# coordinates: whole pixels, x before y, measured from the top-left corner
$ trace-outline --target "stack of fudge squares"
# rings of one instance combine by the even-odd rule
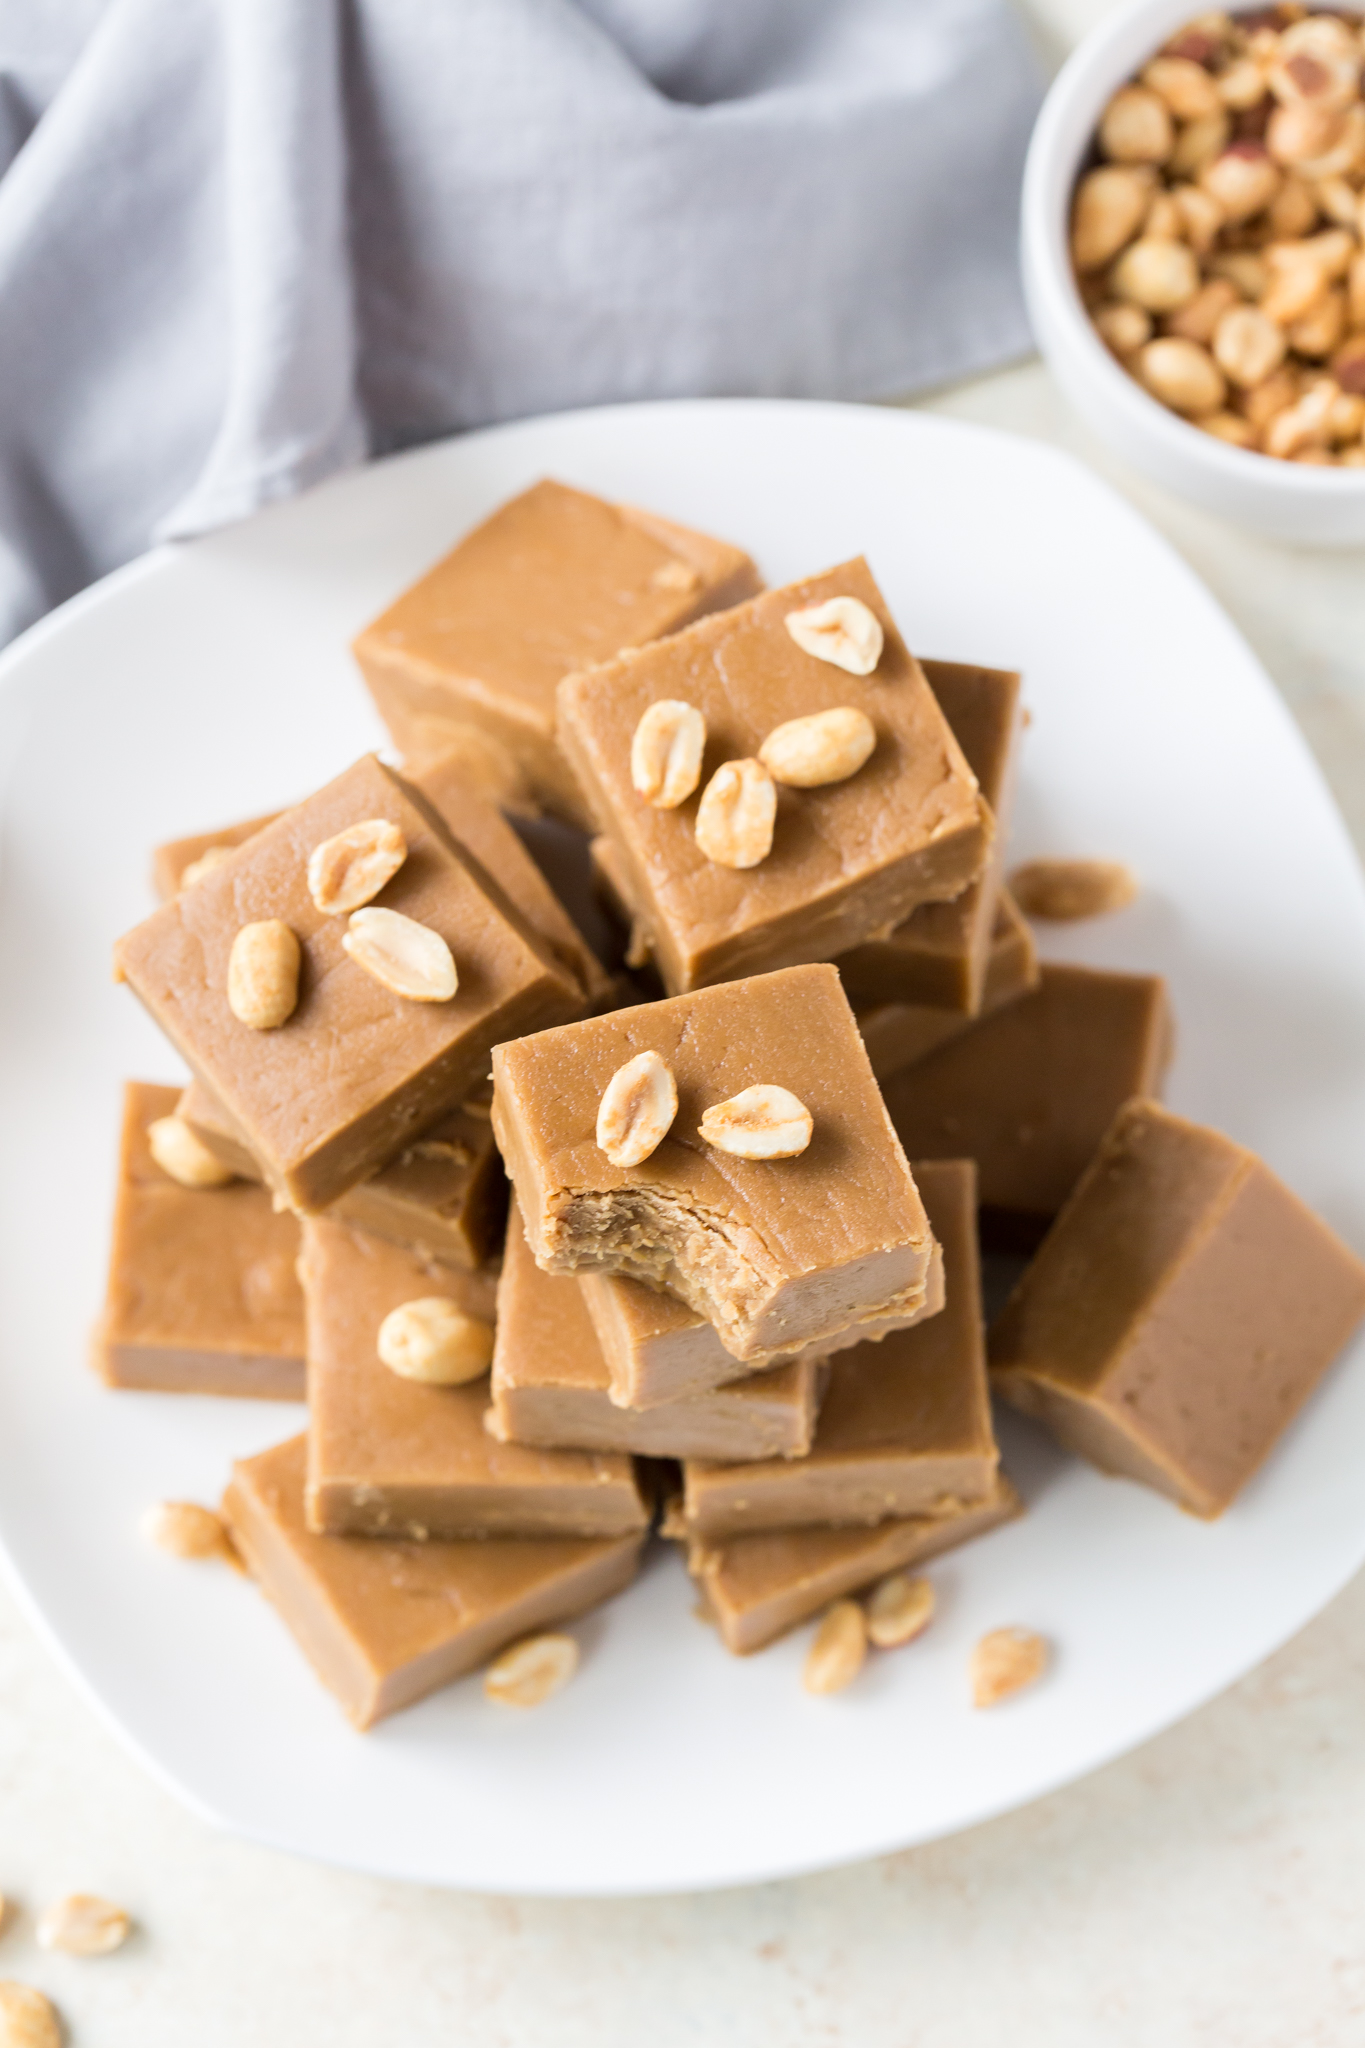
[[[308,1401],[307,1431],[234,1467],[221,1509],[233,1548],[359,1727],[493,1660],[493,1670],[629,1583],[653,1534],[678,1544],[723,1645],[744,1654],[1021,1512],[996,1448],[990,1385],[1091,1460],[1209,1516],[1232,1500],[1365,1313],[1365,1267],[1243,1148],[1158,1106],[1172,1030],[1159,978],[1044,965],[1004,881],[1004,848],[1023,717],[1017,674],[913,656],[861,559],[772,591],[739,547],[547,481],[502,507],[360,635],[354,652],[403,767],[369,755],[289,810],[159,847],[153,864],[162,906],[118,942],[115,966],[192,1072],[188,1088],[128,1084],[108,1293],[94,1359],[111,1387]],[[986,1352],[979,1245],[1030,1255]],[[590,889],[619,921],[616,956],[587,944]]]

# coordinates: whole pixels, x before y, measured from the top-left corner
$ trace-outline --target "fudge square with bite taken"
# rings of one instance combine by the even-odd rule
[[[1365,1315],[1365,1265],[1247,1149],[1148,1100],[1125,1105],[990,1332],[991,1381],[1006,1400],[1044,1421],[1064,1443],[1106,1471],[1136,1478],[1204,1517],[1219,1515],[1261,1463]]]
[[[975,1172],[971,1161],[915,1162],[913,1171],[943,1255],[946,1301],[942,1312],[878,1343],[861,1345],[832,1359],[810,1454],[790,1460],[725,1464],[688,1458],[683,1467],[682,1523],[687,1532],[708,1541],[757,1530],[801,1526],[871,1524],[892,1518],[949,1514],[993,1496],[999,1459],[990,1413],[976,1233]]]
[[[116,1201],[105,1308],[93,1336],[92,1363],[108,1384],[118,1387],[297,1400],[304,1394],[304,1305],[296,1271],[300,1227],[293,1215],[276,1213],[267,1192],[246,1182],[186,1186],[156,1162],[154,1126],[175,1115],[180,1089],[132,1081],[125,1088]]]
[[[443,1538],[492,1535],[612,1536],[646,1529],[652,1515],[629,1456],[567,1450],[532,1450],[499,1442],[486,1427],[493,1328],[484,1320],[480,1278],[426,1263],[403,1249],[319,1218],[306,1221],[301,1266],[307,1316],[309,1428],[306,1509],[309,1526],[319,1532]],[[462,1384],[437,1384],[405,1376],[380,1358],[381,1327],[404,1304],[446,1301],[487,1331],[482,1373]]]
[[[494,1053],[493,1123],[537,1263],[552,1272],[605,1268],[671,1291],[714,1325],[726,1348],[739,1360],[796,1349],[864,1323],[918,1312],[925,1300],[934,1246],[930,1226],[833,966],[807,965],[621,1011],[502,1044]],[[598,1142],[603,1096],[622,1068],[639,1064],[676,1089],[676,1109],[655,1147],[635,1164],[614,1165]],[[782,1094],[810,1119],[804,1148],[792,1156],[737,1156],[722,1116],[736,1097],[764,1089]]]
[[[1159,977],[1045,964],[1036,989],[996,1011],[885,1083],[886,1106],[907,1153],[915,1159],[970,1156],[977,1162],[984,1241],[995,1248],[1034,1248],[1084,1171],[1120,1105],[1132,1096],[1158,1094],[1171,1050],[1172,1030],[1165,985]]]
[[[222,1107],[277,1194],[303,1213],[320,1210],[369,1175],[484,1078],[493,1043],[582,1013],[580,985],[472,855],[460,849],[428,801],[371,755],[247,841],[220,866],[124,936],[115,948],[115,966]],[[354,917],[319,908],[309,882],[310,855],[344,831],[369,824],[401,834],[402,864]],[[230,966],[245,927],[294,937],[298,979],[295,1006],[268,1028],[245,1023],[230,1001]],[[406,947],[417,925],[423,948],[448,948],[458,986],[420,978],[406,994],[383,980],[354,953],[358,918],[388,934],[394,912]]]
[[[236,1465],[221,1506],[236,1547],[251,1574],[353,1724],[362,1730],[490,1660],[502,1647],[533,1631],[571,1620],[625,1588],[636,1574],[645,1531],[604,1539],[502,1538],[430,1543],[313,1534],[304,1520],[305,1439],[301,1436]]]
[[[746,974],[835,956],[908,917],[920,904],[955,897],[981,874],[990,854],[993,824],[963,753],[863,560],[769,593],[650,647],[565,679],[558,691],[560,741],[620,862],[625,895],[646,932],[663,982],[675,994]],[[819,714],[848,712],[874,745],[854,771],[815,786],[785,787],[778,793],[770,850],[753,864],[729,865],[703,851],[697,831],[712,779],[725,763],[747,761],[756,790],[767,779],[756,758],[777,727]],[[635,734],[643,716],[660,702],[688,705],[706,724],[697,792],[665,808],[639,794],[634,777]],[[797,641],[788,619],[850,601],[870,631],[861,673]]]
[[[585,1280],[542,1272],[534,1262],[514,1204],[499,1287],[497,1328],[491,1383],[493,1405],[488,1425],[502,1441],[531,1445],[625,1451],[647,1456],[753,1459],[795,1457],[809,1449],[818,1403],[818,1366],[809,1355],[709,1391],[642,1410],[618,1406],[611,1397],[609,1368],[583,1296]]]
[[[743,550],[650,514],[545,480],[498,508],[357,637],[353,649],[377,708],[402,755],[418,770],[438,754],[455,751],[491,800],[518,808],[544,808],[586,828],[591,821],[575,780],[555,742],[555,689],[563,675],[615,657],[622,648],[644,645],[760,590],[758,571]]]

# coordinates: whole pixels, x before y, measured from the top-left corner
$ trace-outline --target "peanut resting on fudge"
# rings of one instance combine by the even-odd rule
[[[611,1014],[500,1046],[494,1053],[494,1126],[538,1264],[558,1273],[604,1268],[669,1289],[714,1325],[725,1347],[739,1360],[794,1349],[878,1318],[916,1315],[925,1302],[933,1248],[932,1232],[833,967],[813,964]],[[634,1167],[615,1167],[596,1143],[597,1108],[610,1079],[627,1061],[646,1052],[655,1052],[675,1076],[677,1117],[651,1156]],[[814,1136],[799,1157],[747,1159],[707,1145],[700,1131],[706,1108],[777,1077],[810,1112]]]

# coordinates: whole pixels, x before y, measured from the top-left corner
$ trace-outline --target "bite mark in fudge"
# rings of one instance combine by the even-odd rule
[[[813,964],[626,1010],[500,1045],[494,1055],[493,1123],[537,1262],[552,1272],[606,1269],[670,1290],[713,1324],[726,1349],[741,1361],[800,1348],[864,1322],[914,1314],[924,1303],[934,1241],[909,1168],[895,1138],[834,967]],[[680,1108],[671,1129],[648,1159],[633,1168],[613,1167],[594,1140],[598,1106],[609,1079],[626,1061],[649,1049],[659,1054],[675,1077]],[[798,1095],[812,1115],[814,1136],[799,1158],[748,1160],[705,1146],[698,1133],[704,1110],[759,1081],[776,1081]]]
[[[377,1169],[482,1080],[493,1043],[581,1012],[580,988],[494,881],[456,842],[427,800],[374,757],[368,757],[245,843],[219,868],[126,934],[115,949],[116,968],[224,1109],[276,1192],[300,1212],[318,1212]],[[411,1002],[392,992],[348,958],[343,943],[351,924],[318,911],[307,889],[307,862],[313,848],[351,823],[384,818],[403,832],[409,855],[375,906],[411,918],[444,938],[456,959],[460,987],[449,1002]],[[227,999],[227,960],[241,928],[272,918],[289,926],[303,946],[298,1005],[284,1026],[267,1033],[252,1032],[234,1017]]]
[[[393,742],[417,771],[439,754],[458,753],[468,772],[494,802],[549,811],[584,827],[591,823],[583,798],[555,739],[555,688],[562,677],[669,634],[707,614],[735,604],[763,587],[753,562],[738,548],[656,516],[545,480],[497,509],[357,637],[353,651]]]
[[[888,934],[872,938],[836,959],[854,1010],[885,1003],[924,1005],[972,1016],[985,1007],[986,984],[992,953],[1022,724],[1021,678],[1014,672],[925,659],[925,674],[997,824],[990,860],[982,874],[950,901],[924,904]]]
[[[152,1123],[176,1111],[180,1089],[133,1081],[126,1085],[106,1303],[94,1336],[91,1362],[110,1386],[259,1398],[302,1399],[304,1391],[304,1304],[295,1271],[300,1239],[296,1218],[274,1212],[268,1193],[244,1183],[190,1189],[173,1180],[153,1159],[147,1133]]]
[[[882,1004],[854,1011],[875,1074],[881,1083],[969,1030],[976,1020],[959,1012],[914,1004]],[[1033,935],[1006,888],[1000,890],[980,1007],[984,1017],[1039,985],[1040,969]]]
[[[644,1532],[597,1540],[538,1538],[426,1543],[315,1535],[304,1521],[305,1439],[301,1436],[235,1466],[222,1506],[235,1544],[251,1575],[352,1722],[361,1730],[482,1665],[508,1643],[534,1630],[567,1622],[622,1590],[636,1574]]]
[[[1019,1516],[1023,1506],[1010,1481],[1000,1474],[991,1498],[948,1515],[885,1521],[873,1527],[792,1529],[733,1537],[719,1543],[689,1542],[686,1563],[726,1648],[738,1656],[756,1652],[820,1612],[832,1601],[860,1591],[889,1573],[936,1557]]]
[[[329,1222],[313,1219],[305,1223],[302,1272],[307,1318],[308,1395],[310,1415],[306,1503],[309,1526],[318,1532],[447,1538],[487,1535],[617,1535],[647,1528],[651,1514],[629,1457],[567,1450],[531,1450],[497,1441],[483,1425],[490,1397],[487,1377],[462,1385],[433,1385],[401,1377],[380,1361],[379,1330],[392,1311],[413,1300],[443,1298],[477,1318],[469,1280],[448,1268],[428,1266],[408,1252]]]
[[[1127,1475],[1161,1491],[1198,1516],[1220,1514],[1262,1462],[1365,1315],[1365,1265],[1248,1150],[1219,1134],[1141,1100],[1124,1107],[992,1329],[992,1382],[1011,1403],[1043,1420],[1064,1443],[1106,1471]]]
[[[559,738],[621,863],[627,899],[647,930],[657,965],[670,992],[677,993],[767,969],[835,956],[905,919],[920,904],[954,897],[980,873],[990,853],[993,825],[968,764],[920,669],[899,635],[865,563],[859,560],[751,601],[651,647],[566,679],[559,689]],[[703,713],[708,737],[702,775],[703,793],[721,764],[753,758],[771,731],[789,720],[843,706],[863,712],[874,725],[878,742],[869,760],[850,779],[818,788],[780,790],[771,852],[756,867],[730,868],[708,859],[697,842],[698,796],[669,811],[644,802],[632,785],[631,740],[644,711],[660,698],[686,701]],[[865,599],[885,627],[885,647],[874,673],[853,677],[797,647],[783,622],[793,607],[843,592]]]
[[[1118,1109],[1129,1097],[1158,1093],[1171,1050],[1171,1025],[1164,982],[1158,977],[1045,964],[1037,989],[997,1011],[885,1083],[885,1103],[907,1153],[914,1158],[970,1156],[977,1162],[983,1227],[990,1242],[1035,1245],[1086,1168]]]
[[[584,1299],[585,1281],[539,1271],[513,1208],[499,1287],[497,1335],[492,1374],[493,1424],[500,1439],[521,1444],[618,1451],[658,1457],[783,1458],[808,1450],[818,1405],[818,1366],[809,1356],[745,1377],[737,1383],[638,1412],[616,1405],[611,1396],[609,1368]]]
[[[709,1541],[758,1530],[816,1525],[871,1524],[893,1518],[949,1514],[989,1498],[995,1489],[999,1456],[990,1416],[976,1231],[975,1173],[970,1161],[914,1163],[915,1178],[943,1255],[946,1303],[942,1312],[910,1329],[832,1358],[815,1438],[809,1455],[779,1463],[723,1464],[689,1460],[684,1463],[681,1515],[687,1533]]]

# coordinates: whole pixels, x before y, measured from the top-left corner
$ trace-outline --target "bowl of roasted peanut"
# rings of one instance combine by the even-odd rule
[[[1365,18],[1356,10],[1285,4],[1190,18],[1190,0],[1139,0],[1083,42],[1057,78],[1036,126],[1023,187],[1023,257],[1026,288],[1038,343],[1064,391],[1092,427],[1125,459],[1167,488],[1216,513],[1271,536],[1317,546],[1365,544]]]

